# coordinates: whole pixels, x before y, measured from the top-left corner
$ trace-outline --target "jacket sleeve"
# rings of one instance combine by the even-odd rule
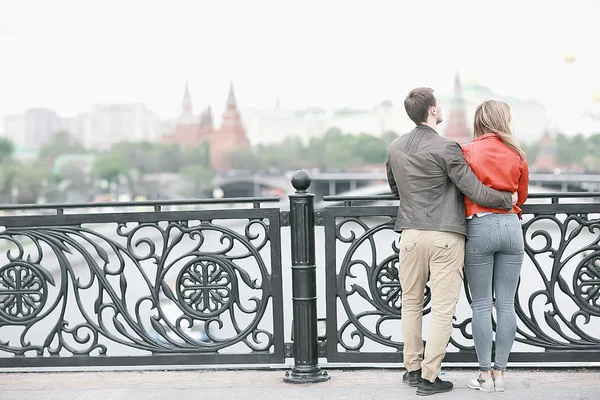
[[[517,206],[519,207],[525,203],[527,199],[528,195],[529,181],[529,170],[528,165],[526,160],[521,160],[520,170],[521,168],[521,174],[518,185],[518,195]]]
[[[455,142],[450,142],[445,148],[442,155],[441,164],[446,173],[450,179],[462,193],[474,202],[482,206],[508,210],[512,210],[512,197],[510,192],[501,192],[486,186],[481,183],[465,159],[461,147]]]
[[[389,155],[388,154],[388,159],[386,163],[387,178],[390,189],[393,195],[397,197],[399,196],[399,192],[397,186],[393,173],[390,163]]]
[[[470,166],[472,162],[471,157],[471,144],[465,144],[467,145],[463,145],[462,148],[463,155],[466,161]]]

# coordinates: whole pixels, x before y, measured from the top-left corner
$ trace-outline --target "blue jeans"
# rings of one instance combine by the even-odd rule
[[[475,216],[467,222],[468,239],[466,243],[465,271],[472,300],[471,306],[473,311],[472,326],[473,336],[480,369],[486,371],[491,369],[493,336],[492,321],[493,296],[495,292],[495,302],[497,314],[495,356],[495,369],[505,370],[516,333],[516,317],[514,301],[524,255],[524,239],[520,222],[516,214],[490,214],[480,217]]]

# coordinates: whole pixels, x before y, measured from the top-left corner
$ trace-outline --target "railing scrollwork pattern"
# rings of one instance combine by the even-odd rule
[[[517,345],[511,359],[519,361],[560,361],[572,359],[576,355],[592,361],[600,356],[600,208],[589,203],[583,205],[567,204],[558,206],[540,205],[527,206],[523,227],[526,255],[516,300],[518,320]],[[400,362],[403,345],[401,335],[401,287],[398,275],[398,235],[393,231],[397,208],[392,206],[365,205],[356,207],[347,203],[342,206],[332,206],[325,209],[325,237],[327,292],[327,355],[330,362]],[[457,310],[447,361],[476,361],[471,333],[470,298],[467,281]],[[424,315],[429,313],[430,291],[426,287]],[[429,323],[424,317],[424,327]]]
[[[398,234],[393,231],[397,207],[376,202],[382,198],[361,198],[375,203],[356,206],[352,199],[314,211],[308,172],[296,175],[291,211],[261,206],[278,198],[229,199],[148,204],[119,203],[117,212],[91,212],[72,209],[96,205],[28,206],[21,210],[47,208],[56,213],[11,214],[16,206],[3,206],[6,213],[0,216],[0,357],[5,367],[117,365],[247,364],[282,365],[286,358],[294,358],[294,371],[283,380],[298,382],[327,380],[328,376],[318,368],[316,361],[324,353],[329,363],[398,363],[402,361],[402,288],[399,281]],[[525,259],[516,299],[518,322],[516,341],[510,361],[525,362],[600,362],[600,206],[597,200],[563,205],[557,198],[546,204],[526,204],[524,210]],[[472,339],[469,287],[465,281],[446,361],[471,362],[476,360]],[[285,343],[282,251],[290,254],[292,282],[286,282],[295,294],[287,318],[293,318],[293,343]],[[429,288],[424,289],[424,326],[429,325],[431,294]],[[326,327],[324,336],[316,316],[319,305],[325,305]],[[314,297],[324,273],[325,299]],[[282,234],[290,235],[290,248],[282,248]],[[206,203],[221,204],[219,209],[196,209]],[[155,211],[127,209],[153,206]],[[325,265],[320,265],[319,251],[325,254]]]
[[[5,259],[0,270],[0,353],[16,355],[15,366],[20,357],[71,356],[138,356],[180,354],[193,354],[199,361],[218,353],[217,362],[283,362],[281,277],[279,211],[275,208],[219,211],[178,212],[182,219],[165,218],[163,213],[137,213],[99,217],[103,222],[95,227],[79,222],[89,220],[85,215],[73,216],[74,224],[46,225],[42,221],[52,221],[51,216],[23,217],[19,226],[6,225],[0,233],[0,247]],[[214,222],[215,217],[222,218],[219,223]]]

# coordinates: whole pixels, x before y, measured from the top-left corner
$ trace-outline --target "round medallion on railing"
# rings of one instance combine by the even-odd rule
[[[401,315],[402,303],[402,289],[399,277],[399,261],[398,254],[393,254],[387,258],[375,268],[370,278],[370,289],[372,294],[377,294],[373,296],[375,302],[381,311],[386,311],[390,314]],[[428,307],[431,297],[430,287],[426,287],[424,294],[424,307]],[[426,313],[430,310],[425,310]]]
[[[47,298],[47,284],[43,274],[39,269],[24,262],[14,261],[0,268],[0,318],[6,321],[17,322],[21,323],[33,319],[43,308]]]
[[[596,316],[600,316],[600,254],[589,254],[578,266],[573,276],[573,286],[575,290],[575,296],[582,310],[585,310],[591,314]]]
[[[391,314],[400,314],[402,289],[400,284],[398,272],[398,255],[392,255],[385,260],[376,267],[371,276],[370,285],[370,291],[374,294],[373,298],[380,310],[385,311]]]
[[[224,259],[207,255],[194,259],[184,266],[180,272],[177,281],[177,292],[180,303],[184,309],[193,315],[202,318],[207,318],[216,316],[228,309],[235,298],[234,292],[237,286],[235,272],[228,264],[229,261]]]

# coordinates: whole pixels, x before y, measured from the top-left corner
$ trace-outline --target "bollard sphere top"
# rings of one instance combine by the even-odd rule
[[[310,186],[312,181],[311,175],[307,171],[303,170],[298,170],[293,174],[291,182],[293,187],[299,192],[306,192]]]

